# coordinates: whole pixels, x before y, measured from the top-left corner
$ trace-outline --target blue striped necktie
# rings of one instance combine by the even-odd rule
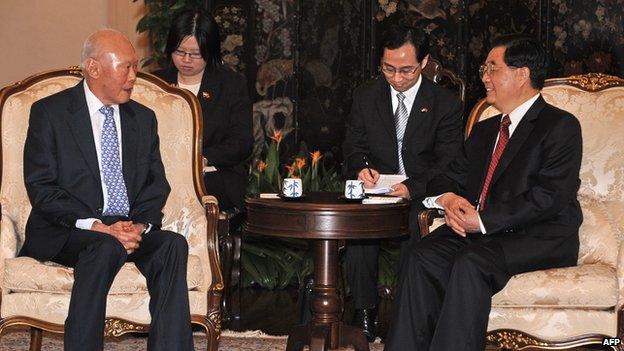
[[[401,91],[396,95],[398,99],[398,105],[394,114],[396,134],[397,134],[398,148],[398,152],[399,174],[404,175],[406,174],[402,157],[402,151],[403,139],[405,131],[409,116],[408,111],[404,103],[405,96]]]

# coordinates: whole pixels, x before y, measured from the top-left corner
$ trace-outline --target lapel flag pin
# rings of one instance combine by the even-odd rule
[[[202,97],[206,99],[209,99],[210,97],[210,93],[206,92],[202,92]]]
[[[426,107],[421,107],[420,112],[424,113],[428,112],[428,108]]]

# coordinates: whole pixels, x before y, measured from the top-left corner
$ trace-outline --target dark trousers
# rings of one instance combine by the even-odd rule
[[[345,254],[346,276],[351,292],[355,309],[363,309],[376,308],[378,301],[378,292],[377,288],[378,276],[378,262],[379,256],[380,240],[347,240]],[[410,211],[409,221],[410,235],[400,238],[401,244],[401,256],[402,258],[407,247],[420,240],[420,236],[418,224],[418,211],[422,208],[414,206]]]
[[[511,276],[507,271],[502,248],[494,238],[479,234],[469,234],[467,238],[460,237],[446,226],[442,226],[419,242],[411,244],[402,257],[398,289],[394,302],[392,318],[385,345],[385,350],[390,351],[415,350],[456,351],[466,350],[483,351],[485,347],[488,318],[491,307],[491,296],[503,288]]]
[[[193,344],[186,277],[187,272],[188,246],[184,236],[168,231],[154,230],[144,235],[139,248],[129,256],[120,242],[111,235],[92,231],[75,229],[58,255],[51,260],[74,269],[74,284],[72,290],[68,316],[65,322],[64,351],[101,351],[103,347],[104,324],[106,309],[106,297],[116,275],[125,262],[134,262],[139,270],[146,278],[150,299],[149,309],[152,319],[146,348],[151,351],[194,351]]]

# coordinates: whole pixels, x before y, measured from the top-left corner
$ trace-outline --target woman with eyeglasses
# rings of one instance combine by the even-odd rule
[[[223,66],[221,55],[220,39],[218,26],[212,16],[199,10],[185,12],[174,19],[169,32],[165,52],[170,61],[169,68],[154,73],[168,82],[189,90],[198,97],[203,112],[203,136],[204,180],[207,193],[217,198],[221,210],[233,209],[244,210],[244,200],[247,177],[246,161],[250,155],[253,143],[252,126],[252,108],[244,77]]]

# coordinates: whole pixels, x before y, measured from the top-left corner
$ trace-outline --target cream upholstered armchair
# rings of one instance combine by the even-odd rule
[[[580,228],[580,244],[578,265],[574,267],[551,269],[515,275],[503,290],[493,296],[488,328],[488,343],[503,349],[560,349],[591,344],[603,344],[603,338],[624,338],[624,84],[624,79],[600,74],[588,74],[564,78],[547,80],[542,94],[546,101],[575,115],[581,123],[583,138],[583,156],[580,174],[581,184],[578,197],[583,209],[584,221]],[[482,99],[473,109],[469,117],[466,128],[466,136],[477,121],[488,118],[500,113]],[[420,214],[420,218],[425,234],[432,223],[434,212],[427,211]]]
[[[83,78],[81,72],[77,68],[47,72],[36,75],[0,90],[1,177],[0,190],[1,217],[0,228],[0,332],[12,326],[31,326],[31,350],[40,350],[43,330],[61,333],[67,313],[73,280],[72,269],[49,262],[40,262],[28,257],[15,257],[24,241],[24,228],[31,208],[25,189],[23,177],[23,149],[28,123],[30,108],[33,102],[76,84]],[[200,177],[201,114],[196,98],[190,92],[172,87],[153,75],[139,72],[132,98],[154,110],[158,121],[161,153],[171,191],[164,209],[163,228],[179,233],[187,238],[189,246],[188,272],[187,277],[192,322],[205,328],[208,339],[208,350],[216,350],[221,327],[220,304],[223,282],[218,262],[216,235],[218,208],[215,197],[205,195],[202,177]],[[130,332],[148,332],[150,320],[148,308],[149,300],[145,280],[133,263],[126,263],[115,279],[107,300],[106,335],[117,336]]]

